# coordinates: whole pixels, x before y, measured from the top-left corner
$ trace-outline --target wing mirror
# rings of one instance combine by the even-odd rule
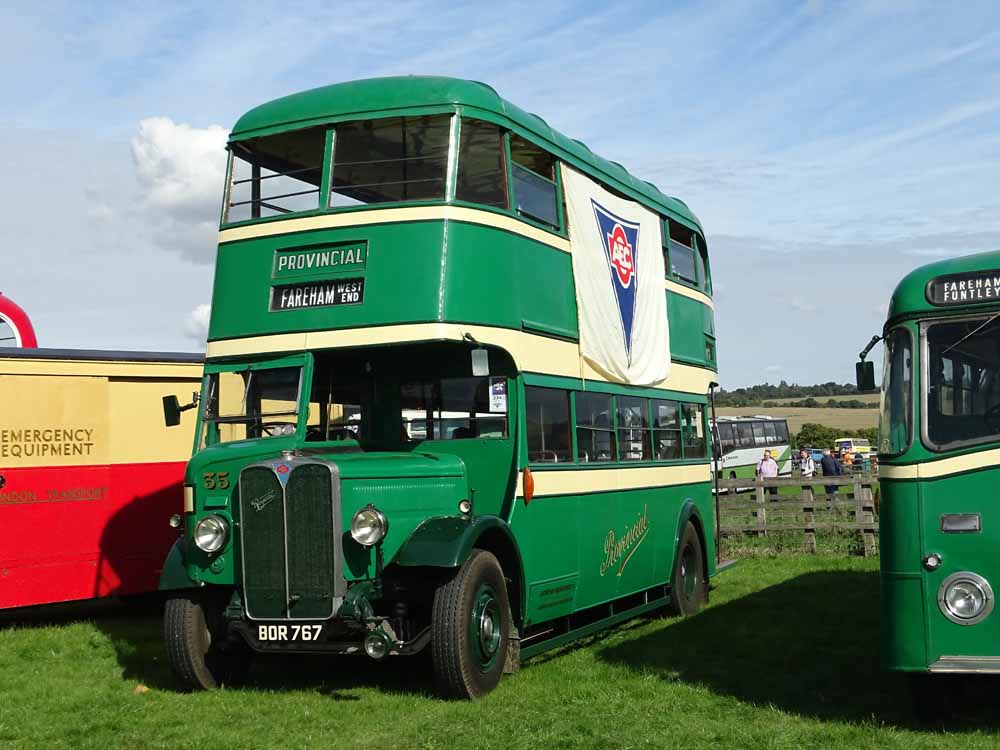
[[[162,398],[165,425],[168,427],[176,426],[180,424],[182,412],[196,407],[201,396],[196,392],[192,394],[192,402],[188,404],[181,406],[176,395],[169,395]]]
[[[883,339],[881,336],[873,336],[864,349],[860,352],[859,357],[860,361],[856,363],[856,385],[858,392],[862,393],[869,392],[873,392],[877,390],[875,382],[874,366],[872,362],[866,360],[867,355],[876,344]]]
[[[869,361],[863,360],[856,363],[856,383],[858,392],[872,392],[877,390],[875,382],[874,365]]]

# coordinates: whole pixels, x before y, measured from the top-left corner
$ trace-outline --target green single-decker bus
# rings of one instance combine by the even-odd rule
[[[880,481],[880,540],[882,595],[882,656],[888,669],[909,674],[919,710],[931,712],[944,704],[948,691],[937,676],[947,674],[1000,673],[1000,646],[994,587],[1000,580],[1000,558],[993,552],[994,534],[1000,530],[1000,509],[993,506],[1000,468],[1000,251],[941,261],[914,270],[901,281],[893,294],[884,331],[884,369],[878,454]],[[858,367],[859,387],[870,388],[874,380],[869,362]]]

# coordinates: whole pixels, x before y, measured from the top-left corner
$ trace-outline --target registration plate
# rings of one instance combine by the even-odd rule
[[[257,639],[261,642],[313,642],[319,640],[323,629],[322,624],[279,624],[262,624],[257,626]]]

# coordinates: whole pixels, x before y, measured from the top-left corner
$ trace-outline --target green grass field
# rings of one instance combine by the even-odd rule
[[[205,694],[184,694],[173,691],[161,649],[157,616],[115,611],[47,624],[28,622],[0,625],[0,748],[115,748],[119,747],[288,748],[344,746],[354,748],[724,748],[995,747],[998,743],[998,699],[966,709],[958,735],[923,730],[912,721],[902,683],[878,668],[878,560],[819,556],[747,559],[718,579],[710,607],[690,620],[647,618],[565,649],[533,659],[492,694],[475,703],[445,702],[434,697],[422,661],[391,660],[381,665],[362,659],[269,659],[254,669],[248,688]]]
[[[764,415],[787,419],[790,431],[795,434],[800,431],[804,423],[811,422],[834,428],[855,430],[865,428],[878,427],[878,409],[851,409],[778,406],[767,408],[756,406],[754,407],[718,407],[718,416],[749,416]]]

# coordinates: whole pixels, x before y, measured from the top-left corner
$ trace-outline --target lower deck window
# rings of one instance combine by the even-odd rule
[[[610,395],[591,393],[577,393],[575,395],[576,419],[577,455],[580,462],[603,462],[616,460],[616,443],[613,425],[612,399]]]
[[[618,397],[618,429],[619,459],[625,461],[649,460],[652,458],[648,411],[648,403],[646,399],[629,397]]]
[[[572,461],[571,442],[569,393],[562,390],[538,387],[525,387],[525,402],[527,429],[528,461],[535,463],[560,463]]]
[[[704,411],[702,405],[690,403],[682,403],[683,454],[685,459],[696,458],[705,458],[707,454],[707,447],[704,428]]]
[[[653,402],[653,441],[656,458],[660,460],[680,459],[682,455],[681,448],[679,406],[677,402],[657,400]]]
[[[406,383],[401,386],[401,411],[403,438],[410,441],[425,440],[446,440],[480,438],[502,438],[508,435],[507,408],[507,379],[502,377],[470,377]]]

